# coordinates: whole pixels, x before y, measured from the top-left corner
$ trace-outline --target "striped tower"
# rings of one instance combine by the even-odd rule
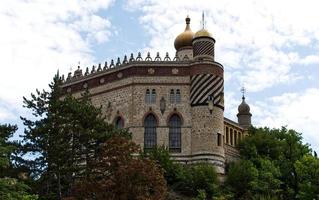
[[[190,99],[192,115],[192,158],[193,162],[208,162],[213,164],[216,166],[217,172],[223,174],[225,165],[225,154],[223,144],[223,140],[224,130],[223,126],[224,114],[224,90],[223,69],[222,65],[214,61],[214,48],[215,40],[207,30],[204,27],[196,33],[193,39],[193,53],[195,62],[191,65],[191,76]]]

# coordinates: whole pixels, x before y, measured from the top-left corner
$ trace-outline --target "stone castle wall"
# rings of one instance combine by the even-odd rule
[[[82,81],[78,79],[73,82],[66,83],[64,87],[65,92],[71,92],[75,97],[80,97],[80,93],[87,87],[90,91],[92,103],[97,106],[102,106],[102,110],[105,115],[108,122],[113,123],[116,118],[120,116],[124,121],[124,127],[129,129],[132,134],[133,141],[141,146],[142,150],[144,146],[144,118],[150,113],[155,114],[157,121],[157,145],[169,146],[169,131],[168,122],[171,115],[177,114],[182,118],[181,135],[181,153],[170,153],[175,160],[185,163],[208,162],[213,163],[217,168],[217,173],[224,173],[225,161],[233,161],[238,154],[235,141],[239,140],[243,135],[243,130],[234,122],[229,122],[224,120],[223,111],[222,107],[214,107],[211,114],[207,105],[191,107],[190,96],[191,81],[187,71],[191,71],[194,74],[206,73],[211,74],[222,75],[222,70],[220,70],[217,63],[212,66],[208,63],[201,64],[200,69],[193,64],[188,67],[186,62],[181,65],[176,64],[170,67],[168,65],[160,66],[150,66],[144,65],[135,69],[128,66],[124,68],[114,69],[105,74],[101,73],[96,76],[89,77]],[[181,93],[181,103],[170,103],[170,89],[179,89]],[[156,91],[156,103],[145,103],[145,95],[147,89]],[[162,113],[160,109],[160,99],[164,97],[166,104],[165,111]],[[226,127],[232,127],[235,132],[230,136],[230,132],[226,132]],[[229,137],[233,138],[231,144]]]

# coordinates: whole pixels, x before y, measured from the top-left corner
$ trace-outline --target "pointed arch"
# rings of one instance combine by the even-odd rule
[[[144,149],[149,149],[155,147],[157,144],[157,134],[156,130],[157,126],[157,119],[154,114],[150,113],[144,118]]]
[[[171,115],[168,125],[169,125],[169,148],[170,152],[181,152],[181,130],[182,120],[179,115],[175,114]]]

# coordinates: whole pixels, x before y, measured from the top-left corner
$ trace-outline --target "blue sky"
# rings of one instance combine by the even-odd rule
[[[245,86],[247,90],[247,101],[250,105],[254,124],[258,126],[267,126],[274,127],[287,126],[303,133],[305,142],[310,143],[312,148],[319,151],[319,114],[319,83],[318,79],[319,71],[319,30],[317,9],[319,5],[316,0],[290,1],[278,1],[274,0],[262,1],[244,0],[240,1],[232,0],[198,0],[194,1],[180,0],[128,0],[1,0],[0,5],[0,53],[1,57],[0,90],[0,123],[8,123],[19,124],[19,134],[23,129],[19,116],[29,116],[30,112],[22,108],[22,96],[27,96],[37,88],[41,89],[46,88],[58,68],[63,74],[76,69],[79,62],[83,69],[118,57],[123,58],[125,54],[142,52],[144,56],[149,50],[154,58],[158,51],[163,57],[167,51],[172,57],[175,53],[174,38],[185,29],[185,15],[191,16],[191,27],[194,32],[200,28],[200,21],[202,10],[206,15],[206,26],[217,41],[215,49],[216,60],[225,66],[225,116],[236,121],[237,107],[241,100],[240,87]]]

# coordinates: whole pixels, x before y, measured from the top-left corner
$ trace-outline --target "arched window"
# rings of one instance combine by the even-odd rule
[[[151,98],[151,102],[149,103],[156,103],[156,90],[154,89],[152,89]]]
[[[153,148],[157,143],[157,139],[156,128],[157,124],[155,116],[152,114],[148,114],[144,121],[144,148],[146,149]]]
[[[148,88],[146,91],[145,97],[145,101],[146,103],[150,103],[150,99],[151,95],[150,96],[150,91]]]
[[[124,128],[124,122],[123,118],[119,117],[118,116],[115,120],[115,127],[119,129]]]
[[[175,102],[178,103],[182,102],[181,101],[181,94],[179,89],[177,89],[176,92]]]
[[[169,120],[169,148],[170,152],[181,152],[181,121],[180,117],[176,114],[173,114]]]
[[[170,103],[175,103],[175,93],[173,89],[171,89],[170,94]]]

